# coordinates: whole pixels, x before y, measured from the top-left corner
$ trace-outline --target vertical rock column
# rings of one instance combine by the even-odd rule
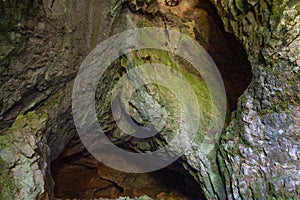
[[[232,117],[231,123],[222,137],[218,159],[220,171],[223,177],[228,199],[268,199],[276,199],[299,198],[300,176],[300,144],[299,140],[300,130],[300,102],[299,98],[300,78],[300,47],[300,1],[273,0],[259,1],[231,1],[225,0],[213,1],[223,21],[226,30],[232,33],[243,43],[252,66],[253,80],[249,87],[239,100],[238,109]]]

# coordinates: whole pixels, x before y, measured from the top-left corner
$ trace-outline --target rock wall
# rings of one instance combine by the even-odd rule
[[[219,147],[206,157],[201,156],[196,142],[181,162],[184,167],[199,183],[199,190],[203,191],[206,199],[274,199],[299,198],[300,173],[299,152],[300,103],[299,96],[300,63],[299,52],[300,7],[299,2],[282,0],[246,1],[211,0],[215,7],[210,2],[186,1],[170,2],[171,7],[161,1],[129,1],[124,4],[120,1],[93,1],[49,0],[7,1],[1,0],[0,5],[0,27],[3,31],[0,35],[0,79],[1,83],[0,110],[1,127],[0,138],[0,167],[1,171],[0,192],[0,199],[45,199],[54,197],[53,190],[54,183],[50,171],[51,161],[58,157],[75,133],[71,111],[71,95],[73,80],[82,60],[98,43],[112,34],[127,28],[128,16],[135,18],[136,26],[144,27],[150,24],[175,29],[190,35],[206,48],[217,63],[224,79],[231,104],[231,111],[235,108],[236,101],[251,80],[248,60],[243,49],[230,33],[234,34],[245,47],[252,68],[253,78],[249,87],[239,99],[237,110],[232,114],[231,121],[221,138]],[[111,71],[111,75],[105,78],[110,81],[117,71]],[[227,48],[219,48],[221,43]],[[227,34],[222,27],[222,20],[225,28]],[[123,64],[121,59],[118,67]],[[145,57],[142,52],[139,57]]]
[[[0,199],[45,199],[53,197],[53,182],[49,171],[51,161],[58,156],[75,133],[71,111],[71,99],[72,81],[76,74],[80,64],[89,51],[94,48],[100,38],[105,38],[110,30],[101,28],[101,26],[107,27],[106,20],[110,6],[110,1],[53,1],[30,0],[26,1],[0,1],[1,15],[0,23],[1,29],[0,48],[1,75],[0,73],[1,87],[0,105],[1,109],[1,133],[0,138],[1,148],[0,152],[1,168]]]
[[[300,63],[300,3],[296,1],[275,0],[253,1],[231,1],[223,0],[213,1],[223,21],[226,30],[234,34],[243,44],[246,50],[252,67],[253,79],[245,93],[240,97],[237,110],[232,116],[232,120],[222,137],[218,159],[227,197],[231,199],[251,199],[276,199],[299,198],[300,162],[300,143],[299,139],[300,129],[300,106],[299,96],[300,85],[299,81],[300,73],[299,69]]]

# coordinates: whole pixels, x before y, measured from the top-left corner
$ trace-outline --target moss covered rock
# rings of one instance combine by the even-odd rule
[[[24,199],[40,199],[45,198],[46,194],[45,187],[45,167],[45,163],[42,156],[41,149],[40,144],[42,136],[41,132],[45,127],[47,116],[42,114],[38,114],[35,112],[30,112],[26,115],[20,115],[12,127],[0,135],[0,154],[1,176],[0,187],[1,185],[0,195],[1,199]]]

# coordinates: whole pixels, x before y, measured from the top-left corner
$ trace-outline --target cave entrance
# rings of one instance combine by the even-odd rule
[[[154,199],[204,199],[200,188],[198,184],[183,168],[179,161],[176,162],[166,168],[154,172],[139,174],[134,174],[117,171],[104,165],[91,156],[90,154],[81,143],[79,138],[73,138],[58,158],[52,162],[52,176],[55,182],[55,197],[58,199],[87,199],[102,198],[113,199],[121,197],[130,197],[132,198],[146,195]]]
[[[106,198],[111,199],[123,196],[135,197],[143,195],[147,195],[154,199],[194,199],[199,200],[204,199],[201,188],[191,175],[184,170],[182,164],[178,161],[163,169],[154,172],[142,174],[130,174],[117,171],[105,166],[92,157],[88,151],[83,146],[78,138],[73,138],[58,158],[51,163],[52,175],[55,182],[55,196],[59,199],[75,198],[80,199]],[[248,86],[252,78],[251,68],[245,51],[243,47],[234,36],[226,32],[214,6],[208,1],[192,1],[196,2],[187,15],[182,15],[182,26],[187,22],[194,21],[196,25],[189,28],[194,34],[196,39],[207,51],[213,59],[217,66],[222,76],[226,91],[228,103],[228,109],[230,112],[236,109],[238,99]],[[182,3],[171,8],[167,8],[165,12],[173,12],[173,15],[165,15],[171,17],[178,14],[176,8]],[[172,17],[166,22],[170,23],[170,27],[175,27],[179,24],[173,24]],[[112,78],[107,78],[106,82],[111,82]],[[144,18],[142,22],[147,21]]]

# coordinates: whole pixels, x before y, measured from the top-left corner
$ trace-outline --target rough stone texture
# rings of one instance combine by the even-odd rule
[[[252,66],[253,78],[251,85],[239,100],[238,109],[234,114],[230,124],[222,138],[218,157],[227,197],[231,199],[251,199],[276,199],[299,198],[300,176],[300,142],[299,138],[300,130],[300,95],[300,73],[299,69],[300,61],[300,5],[299,1],[272,0],[258,1],[232,1],[223,0],[214,2],[224,23],[226,30],[236,35],[245,47]]]
[[[191,36],[205,46],[220,68],[229,92],[229,100],[234,105],[237,98],[248,84],[249,79],[238,71],[241,65],[247,66],[246,57],[239,58],[241,49],[230,35],[224,36],[224,31],[214,8],[208,2],[200,3],[196,1],[181,1],[173,7],[167,6],[163,0],[153,1],[131,1],[126,4],[130,9],[121,9],[122,1],[100,1],[46,0],[8,1],[0,0],[0,26],[1,30],[0,39],[0,75],[1,87],[0,106],[1,132],[0,141],[1,199],[40,199],[53,198],[53,184],[50,173],[50,164],[61,152],[75,133],[71,113],[71,98],[72,80],[75,76],[81,62],[86,55],[97,43],[110,35],[126,28],[126,12],[140,20],[137,26],[147,26],[147,22],[163,27],[174,28]],[[253,81],[238,103],[238,110],[233,114],[231,123],[222,137],[217,161],[215,150],[204,158],[197,146],[194,142],[181,164],[196,178],[207,199],[260,199],[299,198],[299,182],[300,178],[299,165],[299,128],[300,124],[299,91],[300,68],[299,47],[299,18],[300,7],[299,2],[282,0],[246,1],[212,0],[222,19],[226,30],[237,36],[244,46],[252,66]],[[111,71],[103,82],[113,80],[116,71]],[[225,46],[223,50],[219,44]]]
[[[230,36],[226,35],[219,23],[220,22],[211,4],[207,2],[198,3],[197,1],[181,1],[178,6],[171,8],[165,5],[164,1],[140,4],[134,1],[128,3],[130,10],[134,13],[122,12],[126,14],[120,16],[123,24],[127,24],[128,28],[135,26],[141,27],[148,26],[159,26],[174,29],[189,35],[195,39],[207,49],[217,64],[224,78],[228,90],[230,101],[240,95],[242,91],[249,82],[251,74],[248,70],[247,60],[241,62],[236,58],[240,57],[246,59],[241,52],[237,53],[236,51],[241,49]],[[216,149],[206,153],[205,150],[216,144],[201,144],[206,134],[200,131],[197,140],[192,142],[188,140],[182,142],[187,144],[188,149],[182,163],[186,170],[197,180],[202,191],[207,199],[221,198],[225,198],[225,193],[223,189],[222,181],[218,171],[216,160]],[[116,127],[108,111],[110,107],[110,102],[102,97],[110,99],[109,95],[103,95],[112,88],[106,87],[99,94],[99,119],[106,127],[102,129],[109,131],[115,143],[129,150],[136,152],[141,152],[153,149],[157,149],[166,139],[156,138],[151,145],[137,145],[135,140],[130,140],[128,136],[122,137],[122,133]],[[158,61],[163,64],[174,63],[181,68],[185,69],[187,73],[192,73],[197,74],[185,63],[181,63],[169,54],[150,52],[137,52],[133,55],[126,57],[121,60],[121,65],[124,71],[129,68],[126,64],[122,66],[122,63],[131,62],[135,64],[154,63]],[[156,106],[151,103],[153,100],[147,91],[153,91],[153,88],[149,87],[140,93],[138,100],[148,99],[145,104],[137,104],[133,101],[130,103],[138,110],[139,115],[142,115],[143,111]],[[116,75],[115,71],[106,73],[114,73],[114,78],[108,78],[113,76],[107,75],[107,82],[111,84],[119,79],[117,77],[123,75]],[[204,95],[204,98],[198,98],[199,102],[204,102],[206,91],[199,86],[199,84],[195,87],[200,90],[200,94]],[[156,89],[155,93],[166,93],[164,90],[160,91]],[[139,118],[133,114],[133,118],[139,122]],[[160,136],[166,137],[165,132],[161,132]],[[140,118],[148,118],[147,114],[144,116],[140,116]],[[195,82],[201,82],[201,78]],[[167,102],[173,102],[167,98]],[[222,46],[215,44],[222,43]],[[141,141],[137,144],[144,144]],[[123,142],[127,144],[122,146]],[[231,49],[231,45],[235,47]],[[205,105],[201,105],[206,109]],[[233,94],[236,92],[240,94]]]
[[[25,116],[19,115],[13,126],[2,135],[0,137],[0,167],[1,171],[0,188],[0,199],[22,199],[25,197],[28,199],[46,199],[47,195],[45,187],[45,179],[44,179],[46,172],[47,164],[45,160],[42,159],[46,157],[44,149],[45,145],[41,133],[45,128],[47,117],[45,114],[37,113],[34,111],[29,113]]]
[[[1,60],[6,65],[1,65],[1,126],[5,129],[1,130],[1,135],[12,135],[8,129],[18,116],[30,116],[30,109],[46,115],[45,127],[41,128],[33,140],[41,143],[34,157],[28,158],[26,162],[36,166],[37,161],[40,167],[34,170],[43,177],[20,170],[18,174],[14,173],[3,160],[4,168],[9,177],[13,177],[11,182],[7,180],[3,182],[6,188],[14,188],[9,196],[26,196],[30,190],[34,198],[46,197],[53,198],[53,183],[50,170],[51,161],[57,157],[73,136],[75,131],[72,121],[71,110],[71,99],[72,81],[83,58],[97,43],[112,34],[128,28],[128,15],[134,19],[137,27],[145,27],[147,23],[158,26],[172,28],[190,35],[206,47],[222,70],[226,85],[232,105],[248,83],[249,79],[247,74],[242,78],[244,70],[248,72],[247,63],[244,58],[244,54],[236,51],[236,49],[242,49],[231,37],[227,37],[222,28],[215,12],[209,4],[205,3],[198,6],[196,2],[181,1],[178,5],[170,8],[162,1],[155,2],[151,1],[144,2],[140,1],[132,2],[127,4],[130,9],[122,9],[121,1],[110,2],[106,1],[91,1],[87,3],[80,1],[32,1],[23,4],[18,2],[9,5],[6,1],[1,1],[1,5],[7,15],[16,16],[11,18],[16,20],[8,20],[5,14],[1,22],[4,27],[8,27],[8,35],[14,35],[20,32],[18,37],[9,36],[0,41],[6,47],[1,50]],[[190,150],[182,164],[197,180],[208,198],[215,197],[214,184],[221,182],[211,166],[210,162],[214,160],[215,151],[210,158],[201,157],[201,152],[197,152],[197,143],[193,143]],[[118,67],[104,78],[100,91],[104,92],[111,80],[118,75],[116,70],[123,67],[121,59]],[[28,152],[38,148],[31,141],[31,135],[24,134],[24,140],[33,145],[26,147]],[[27,179],[35,183],[18,190],[23,187],[19,180],[27,174]],[[180,64],[186,67],[187,75],[193,81],[201,83],[201,79],[195,79],[187,64]],[[229,49],[232,44],[235,48],[227,51],[217,45],[221,41]],[[5,148],[10,149],[19,142],[10,140]],[[23,162],[16,162],[16,169],[23,168]],[[186,12],[193,12],[188,18],[183,18]],[[21,9],[20,16],[15,13],[16,8]],[[21,127],[19,132],[26,132],[26,127]],[[161,57],[155,57],[152,51],[153,62]],[[168,63],[171,59],[169,54],[165,58]],[[138,109],[143,110],[147,109],[139,104]],[[147,57],[143,52],[138,58]],[[143,92],[144,97],[149,96],[145,90]],[[242,55],[240,59],[234,60],[238,55]],[[107,130],[112,130],[114,126],[109,126]],[[149,148],[142,146],[142,150]],[[219,57],[221,53],[225,57]],[[135,115],[137,121],[139,116]],[[143,15],[138,12],[145,12]],[[213,173],[209,174],[207,170]],[[102,110],[106,111],[103,106]]]
[[[110,6],[110,1],[49,1],[45,0],[11,1],[1,1],[0,6],[1,11],[0,26],[1,30],[0,43],[0,58],[1,68],[0,72],[1,92],[0,100],[1,138],[1,148],[0,152],[1,162],[1,199],[44,199],[48,196],[45,191],[49,191],[49,198],[53,198],[53,184],[50,173],[50,162],[58,156],[69,141],[73,136],[75,132],[71,114],[71,100],[72,80],[75,76],[81,62],[88,52],[93,49],[99,39],[107,37],[109,29],[102,30],[101,26],[109,27],[105,20],[111,17],[108,13]],[[28,123],[33,125],[19,127],[18,132],[14,131],[17,115],[19,119],[23,116],[28,119]],[[35,115],[31,118],[30,110],[34,110],[43,115]]]

